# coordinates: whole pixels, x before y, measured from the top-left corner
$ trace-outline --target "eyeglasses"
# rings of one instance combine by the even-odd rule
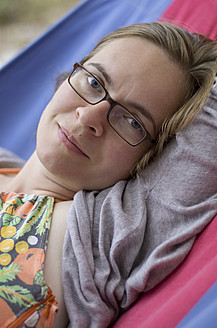
[[[137,118],[128,110],[124,107],[112,99],[106,89],[102,85],[96,77],[80,64],[75,63],[72,73],[68,76],[68,83],[79,96],[88,103],[94,105],[99,103],[104,100],[108,101],[110,104],[110,108],[107,115],[107,119],[110,125],[117,134],[125,141],[132,146],[136,146],[146,139],[150,141],[151,143],[155,143],[155,141],[146,130],[142,122]]]

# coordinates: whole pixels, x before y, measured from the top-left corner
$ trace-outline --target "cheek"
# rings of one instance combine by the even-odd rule
[[[115,170],[113,174],[122,176],[122,178],[126,178],[130,176],[130,173],[133,167],[145,153],[148,149],[145,148],[144,145],[133,147],[125,143],[120,146],[116,141],[116,143],[108,147],[108,151],[106,157],[110,166],[111,167]]]
[[[65,112],[71,111],[72,109],[77,107],[81,98],[76,94],[68,84],[66,80],[63,83],[56,92],[50,102],[45,111],[49,111],[53,113],[53,114],[57,114]]]
[[[60,115],[64,114],[73,113],[73,109],[77,108],[79,103],[79,101],[78,97],[71,89],[66,82],[63,82],[63,83],[56,92],[44,110],[41,116],[38,127],[38,134],[40,133],[45,134],[47,133],[57,117]]]

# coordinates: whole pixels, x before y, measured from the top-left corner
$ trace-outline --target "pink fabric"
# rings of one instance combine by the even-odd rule
[[[120,317],[113,327],[116,328],[154,328],[158,327],[165,328],[174,328],[213,284],[216,280],[217,264],[217,215],[214,219],[198,237],[190,253],[183,263],[166,279],[152,290],[142,295],[135,305]]]
[[[187,29],[191,32],[194,32],[202,34],[215,40],[217,40],[217,0],[174,0],[172,3],[164,13],[162,19],[170,22],[174,24],[174,25],[178,25]]]

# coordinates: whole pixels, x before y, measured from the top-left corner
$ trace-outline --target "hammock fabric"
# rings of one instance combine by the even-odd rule
[[[111,0],[86,0],[77,6],[65,17],[3,68],[0,72],[0,106],[1,110],[0,131],[1,146],[6,148],[26,159],[30,156],[35,147],[35,140],[36,128],[42,111],[54,92],[56,77],[64,71],[70,71],[74,61],[78,61],[86,55],[102,37],[117,28],[134,23],[155,21],[160,20],[167,21],[186,28],[190,31],[203,34],[213,39],[217,40],[217,0],[211,0]],[[149,292],[141,296],[134,306],[121,316],[114,326],[116,328],[159,328],[200,328],[204,327],[215,328],[217,324],[217,278],[217,255],[216,251],[217,229],[217,216],[197,239],[190,254],[181,266],[159,285]]]

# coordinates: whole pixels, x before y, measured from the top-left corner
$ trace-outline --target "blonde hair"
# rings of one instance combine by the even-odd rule
[[[106,45],[116,39],[132,37],[140,37],[150,41],[164,50],[169,56],[184,72],[186,87],[185,95],[181,105],[175,113],[165,119],[160,131],[157,142],[138,162],[132,170],[132,175],[139,173],[149,162],[153,157],[161,152],[168,141],[179,131],[186,127],[194,118],[204,104],[214,81],[217,70],[217,43],[201,35],[189,32],[183,29],[164,22],[155,22],[151,23],[144,23],[136,24],[124,27],[115,31],[103,38],[93,50],[80,62],[83,64],[92,57]]]

